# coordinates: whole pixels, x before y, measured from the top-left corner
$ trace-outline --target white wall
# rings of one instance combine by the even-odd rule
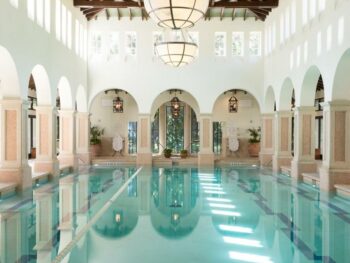
[[[9,0],[0,0],[0,45],[9,52],[17,68],[21,97],[26,100],[28,91],[29,77],[34,67],[39,64],[43,66],[47,73],[51,90],[51,100],[54,105],[58,84],[62,76],[66,76],[72,90],[73,101],[74,101],[77,88],[80,85],[87,87],[87,77],[86,62],[75,54],[75,17],[84,25],[88,24],[78,8],[74,8],[71,0],[62,0],[68,9],[72,11],[72,49],[69,49],[56,39],[55,32],[55,0],[51,1],[51,29],[49,33],[34,20],[29,19],[27,15],[27,1],[23,0],[18,2],[20,7],[16,8],[11,5]],[[11,90],[12,87],[4,86],[0,88],[0,97],[11,97],[15,94]],[[0,65],[0,79],[6,75]]]
[[[225,91],[231,89],[244,89],[255,95],[259,102],[262,103],[263,80],[263,57],[254,57],[248,56],[248,36],[250,31],[263,31],[263,23],[250,19],[246,21],[240,19],[220,21],[216,19],[209,21],[200,21],[191,31],[199,31],[199,58],[192,64],[183,68],[173,68],[164,65],[153,56],[152,32],[162,30],[152,21],[144,22],[139,18],[135,18],[131,21],[124,19],[120,21],[113,17],[108,21],[102,17],[95,21],[90,21],[89,26],[90,34],[97,31],[102,33],[104,40],[109,32],[118,30],[120,37],[121,55],[116,59],[110,59],[104,54],[97,56],[89,55],[89,81],[90,93],[89,102],[93,100],[94,96],[102,90],[113,88],[123,89],[131,93],[139,106],[140,113],[151,113],[153,102],[160,93],[166,90],[175,88],[186,90],[196,99],[201,113],[211,113],[216,99]],[[232,57],[231,52],[231,31],[245,31],[245,57]],[[124,31],[136,31],[138,40],[137,51],[137,58],[126,57],[124,51]],[[214,57],[214,35],[216,31],[227,31],[227,57]]]
[[[276,47],[265,59],[265,93],[270,85],[274,89],[277,101],[277,107],[279,107],[279,100],[280,96],[283,92],[282,87],[285,80],[290,77],[296,92],[296,106],[301,105],[301,97],[305,96],[304,89],[302,93],[303,82],[306,74],[310,67],[315,66],[319,69],[323,79],[325,88],[325,101],[333,100],[332,91],[334,84],[335,73],[340,59],[344,53],[350,46],[350,1],[344,0],[338,0],[334,1],[326,0],[326,7],[324,11],[316,13],[316,17],[308,21],[306,25],[302,25],[302,5],[305,0],[296,0],[296,12],[297,16],[296,25],[296,33],[281,45],[280,42],[280,20],[281,14],[285,14],[287,8],[291,6],[293,0],[280,1],[280,6],[271,13],[266,22],[265,29],[273,28],[274,22],[277,28],[276,33]],[[308,44],[306,61],[304,59],[304,46],[307,41]],[[343,18],[344,30],[338,25]],[[298,58],[298,49],[300,49],[300,58]],[[319,43],[318,39],[319,33],[321,42]]]

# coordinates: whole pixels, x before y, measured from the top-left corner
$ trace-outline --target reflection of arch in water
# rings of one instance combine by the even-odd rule
[[[198,201],[199,190],[199,186],[195,176],[192,173],[191,169],[173,169],[164,169],[154,170],[151,181],[152,197],[150,208],[152,225],[159,234],[167,238],[175,239],[185,237],[193,231],[198,222],[200,214],[200,205]]]
[[[129,184],[127,188],[110,207],[99,219],[93,228],[97,234],[104,238],[117,239],[129,235],[135,228],[138,222],[138,205],[139,201],[137,197],[137,177],[135,177]],[[135,170],[131,169],[116,169],[114,170],[106,169],[102,173],[106,173],[103,177],[99,171],[99,175],[95,176],[101,192],[107,191],[103,197],[111,198],[109,197],[108,190],[105,186],[109,184],[111,185],[111,194],[115,193],[116,189],[119,189]],[[99,199],[99,204],[96,204],[95,209],[91,209],[92,214],[95,214],[93,210],[99,210],[106,202],[105,198]],[[97,181],[99,177],[101,181]]]

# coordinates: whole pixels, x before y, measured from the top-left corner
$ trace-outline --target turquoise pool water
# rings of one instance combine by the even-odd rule
[[[178,168],[145,168],[140,171],[135,168],[99,168],[77,175],[68,175],[53,183],[39,186],[32,192],[20,198],[11,198],[0,203],[0,262],[134,262],[256,262],[260,263],[277,262],[350,262],[350,201],[327,195],[310,186],[294,182],[282,175],[275,175],[255,167],[239,167],[217,168],[207,171],[200,171],[196,168]]]

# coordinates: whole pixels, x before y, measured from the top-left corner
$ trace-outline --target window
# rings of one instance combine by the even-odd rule
[[[153,53],[156,57],[157,53],[156,55],[156,50],[155,48],[156,44],[164,41],[164,36],[162,32],[156,31],[157,32],[153,32]]]
[[[300,66],[301,54],[301,49],[300,44],[297,48],[296,59],[296,66],[299,67]]]
[[[67,10],[65,6],[63,5],[62,4],[61,11],[61,39],[63,44],[66,45],[67,41]]]
[[[308,21],[308,1],[304,0],[306,1],[303,0],[302,3],[303,1],[302,10],[302,19],[303,25],[306,25]]]
[[[214,154],[221,154],[222,150],[222,124],[219,122],[213,122],[213,150]]]
[[[244,54],[244,33],[242,32],[233,32],[232,35],[232,55],[235,56],[243,56]]]
[[[101,54],[102,52],[102,37],[100,32],[93,32],[91,38],[91,53],[92,55],[97,54]],[[84,57],[84,51],[82,51],[82,57]],[[83,46],[82,47],[83,49]]]
[[[200,142],[199,137],[199,123],[198,123],[196,115],[193,109],[191,107],[191,153],[198,153],[199,151],[199,146]]]
[[[310,0],[309,3],[310,3],[309,7],[310,11],[310,19],[313,19],[316,15],[316,8],[317,10],[316,0]]]
[[[44,25],[44,4],[43,0],[36,0],[36,19],[39,26],[43,27]]]
[[[326,0],[319,0],[319,10],[320,12],[325,10],[326,4]]]
[[[60,40],[61,36],[61,2],[60,0],[56,0],[55,7],[55,20],[56,36],[57,40]]]
[[[87,60],[88,54],[88,35],[86,27],[83,32],[83,57],[81,57],[85,60]]]
[[[250,32],[249,37],[249,55],[257,56],[261,56],[261,32]],[[270,40],[271,38],[271,33],[270,34]],[[271,30],[269,31],[271,32]]]
[[[332,35],[332,27],[330,24],[327,29],[327,51],[329,51],[331,49],[332,45],[332,38],[333,40]]]
[[[276,26],[276,22],[273,23],[272,32],[272,49],[275,49],[276,47],[276,30],[277,32]]]
[[[35,19],[35,0],[27,0],[27,14],[30,19],[33,20]]]
[[[152,153],[159,153],[160,149],[159,140],[159,109],[158,109],[154,117],[154,119],[151,125],[151,141]]]
[[[215,32],[215,36],[214,45],[215,56],[226,56],[226,32]]]
[[[67,45],[70,50],[72,47],[72,14],[69,10],[67,13]]]
[[[75,23],[75,51],[77,55],[79,55],[80,47],[80,25],[78,20],[76,18]]]
[[[290,54],[290,69],[293,69],[294,67],[294,54],[293,50]]]
[[[125,35],[125,50],[126,54],[135,57],[137,54],[137,37],[136,32],[126,32]]]
[[[13,7],[18,8],[18,0],[10,0],[10,3]]]
[[[80,36],[79,39],[80,37],[80,57],[83,58],[84,56],[84,40],[85,36],[84,33],[84,29],[83,25],[80,24],[80,28],[79,32]]]
[[[189,33],[188,31],[188,38],[189,42],[191,42],[197,45],[198,49],[197,47],[197,54],[195,55],[198,55],[199,51],[199,32],[194,31],[190,31]]]
[[[296,32],[296,2],[295,0],[292,2],[291,9],[291,35],[295,34]]]
[[[52,31],[51,30],[51,0],[45,0],[44,15],[45,30],[48,32]]]
[[[338,21],[338,43],[340,46],[343,42],[344,38],[344,17],[340,17]]]
[[[119,33],[117,32],[111,32],[108,37],[109,43],[109,47],[108,54],[111,55],[118,55],[119,53]]]
[[[128,153],[131,154],[136,154],[137,152],[137,122],[129,122],[128,125]]]
[[[285,38],[286,40],[289,39],[290,35],[290,11],[289,6],[286,10],[285,17]]]
[[[174,119],[172,112],[172,107],[170,106],[166,106],[166,148],[169,148],[173,150],[173,153],[180,153],[181,150],[184,149],[184,108],[182,105],[180,108],[180,112],[178,117]]]
[[[280,44],[283,44],[284,40],[284,17],[285,16],[281,15],[280,20]]]

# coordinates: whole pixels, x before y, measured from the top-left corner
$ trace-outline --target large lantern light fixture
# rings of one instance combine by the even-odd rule
[[[194,26],[194,24],[204,16],[208,8],[209,4],[209,0],[144,0],[145,9],[150,17],[160,26],[165,28],[178,29],[189,28]]]
[[[155,46],[156,53],[159,58],[164,64],[175,67],[181,67],[189,64],[194,61],[198,54],[198,45],[186,34],[180,30],[176,30],[169,33],[164,37],[168,40],[156,43]]]
[[[229,100],[229,113],[237,113],[238,111],[238,100],[235,96],[231,96],[231,98]]]

